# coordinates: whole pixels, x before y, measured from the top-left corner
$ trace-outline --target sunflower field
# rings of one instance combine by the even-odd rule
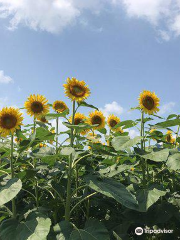
[[[65,102],[58,100],[51,104],[43,95],[30,95],[25,102],[23,108],[32,119],[33,124],[23,125],[23,115],[20,109],[12,107],[3,107],[0,112],[0,240],[106,240],[147,239],[180,239],[180,155],[179,142],[180,115],[172,114],[165,119],[158,115],[160,100],[154,92],[144,91],[140,94],[135,108],[130,109],[139,112],[139,119],[133,120],[123,120],[112,114],[107,117],[95,106],[88,103],[88,98],[91,93],[89,88],[84,81],[80,81],[75,78],[68,78],[63,86],[65,94],[72,102],[72,106],[67,106]],[[132,139],[129,135],[130,128],[137,128],[140,135]],[[141,228],[152,234],[135,234],[135,228]],[[64,132],[58,127],[60,119],[68,130]],[[83,114],[83,107],[90,110],[88,117]],[[56,122],[56,127],[52,127],[52,120]],[[61,136],[67,136],[63,142]]]

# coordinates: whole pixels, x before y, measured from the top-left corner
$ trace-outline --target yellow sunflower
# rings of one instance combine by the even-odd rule
[[[38,95],[32,94],[34,95],[30,95],[27,100],[24,104],[25,109],[26,107],[27,112],[30,116],[34,116],[36,118],[41,117],[39,116],[46,115],[49,111],[49,105],[47,104],[48,100],[42,95],[36,94]]]
[[[155,129],[151,129],[150,132],[151,134],[157,130]]]
[[[105,118],[102,112],[97,110],[94,110],[96,111],[90,113],[89,116],[89,124],[92,125],[99,125],[93,128],[95,129],[101,129],[105,127]]]
[[[100,137],[96,134],[92,132],[88,133],[88,134],[86,138],[90,141],[88,142],[96,143],[100,143]]]
[[[65,102],[57,100],[57,102],[56,100],[53,104],[53,108],[57,113],[61,113],[68,109],[67,104],[66,106]]]
[[[18,143],[19,143],[24,139],[20,138],[15,138],[15,142]]]
[[[146,113],[150,115],[158,112],[159,111],[159,107],[158,109],[160,99],[158,98],[154,92],[144,90],[140,95],[139,98],[139,105],[142,110]]]
[[[40,121],[44,123],[48,123],[48,122],[45,116],[41,116],[37,119]]]
[[[169,144],[170,143],[174,144],[176,140],[177,139],[173,138],[172,131],[168,130],[166,134],[166,140]]]
[[[68,78],[66,82],[67,83],[63,85],[64,87],[65,92],[66,96],[70,98],[73,101],[81,102],[88,98],[88,97],[90,94],[90,90],[88,86],[84,81],[80,81],[73,77],[72,79]]]
[[[41,143],[39,145],[40,148],[45,147],[48,145]]]
[[[116,129],[116,131],[122,134],[123,133],[124,133],[123,129],[120,127]]]
[[[120,122],[120,118],[119,118],[113,114],[111,116],[110,114],[107,120],[107,123],[111,130],[114,131],[118,131],[118,129],[112,129]]]
[[[4,107],[0,112],[0,131],[2,135],[2,136],[6,136],[10,134],[12,134],[18,129],[19,129],[22,124],[23,119],[22,114],[23,113],[20,113],[19,109],[18,109],[11,107]]]
[[[152,134],[157,130],[155,129],[151,129],[150,132],[150,134]],[[157,140],[153,137],[152,139],[155,140]]]
[[[84,114],[80,113],[76,113],[74,117],[74,125],[78,125],[82,123],[88,123],[88,119]],[[89,133],[89,129],[86,129],[82,131],[81,132],[82,135],[86,135],[87,133],[88,131]],[[71,124],[72,122],[72,115],[69,120],[70,122]]]

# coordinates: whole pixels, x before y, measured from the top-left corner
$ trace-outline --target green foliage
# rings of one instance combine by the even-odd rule
[[[8,180],[6,184],[2,186],[0,186],[0,206],[1,206],[13,199],[19,192],[20,191],[22,187],[22,183],[20,179],[14,178],[9,180]]]
[[[97,124],[92,126],[84,122],[73,126],[68,119],[68,111],[61,114],[50,113],[45,116],[46,120],[61,119],[68,130],[63,132],[62,129],[56,129],[50,122],[46,123],[36,121],[17,130],[15,134],[16,140],[13,145],[13,156],[10,138],[1,138],[0,145],[0,240],[104,240],[137,239],[134,233],[136,227],[155,229],[174,229],[172,239],[178,239],[180,233],[180,147],[179,126],[180,122],[179,115],[172,114],[165,120],[158,116],[154,115],[143,118],[143,123],[140,119],[122,121],[110,130],[106,127],[102,129],[95,130]],[[84,102],[75,105],[74,113],[83,107],[99,110],[96,107]],[[130,138],[128,129],[135,128],[141,131],[141,136]],[[174,141],[167,141],[167,130],[172,130]],[[62,135],[67,137],[64,141],[60,140]],[[158,235],[159,239],[165,239],[163,235]],[[152,239],[156,239],[157,235],[152,234]],[[120,127],[124,132],[116,131]],[[146,125],[142,129],[142,123]],[[82,131],[88,134],[83,135]],[[136,110],[141,110],[137,106]],[[155,120],[161,121],[155,123]]]

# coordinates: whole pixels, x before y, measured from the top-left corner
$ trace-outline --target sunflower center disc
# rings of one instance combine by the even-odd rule
[[[55,107],[55,109],[63,112],[65,110],[65,106],[61,104],[56,104]]]
[[[171,134],[168,134],[167,137],[167,142],[171,142]]]
[[[99,116],[95,116],[92,120],[92,124],[95,125],[96,124],[100,125],[102,121],[100,117]]]
[[[150,97],[149,96],[147,97],[143,100],[143,104],[148,110],[152,110],[154,107],[154,100]]]
[[[110,126],[113,127],[114,127],[118,124],[117,123],[115,120],[111,120],[110,122]]]
[[[76,120],[75,118],[74,124],[76,125],[80,125],[78,124],[83,123],[83,120],[78,118]]]
[[[32,111],[35,113],[41,113],[43,111],[43,107],[42,103],[38,102],[33,102],[31,106]]]
[[[3,117],[2,120],[2,124],[4,128],[9,129],[10,129],[16,126],[17,120],[15,116],[7,115]]]
[[[84,96],[85,91],[84,90],[82,87],[78,86],[72,86],[71,88],[70,86],[70,91],[72,94],[73,95],[79,97]]]

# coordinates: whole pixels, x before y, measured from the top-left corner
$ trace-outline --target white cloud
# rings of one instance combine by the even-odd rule
[[[6,75],[5,75],[3,70],[0,70],[0,83],[9,84],[7,83],[12,83],[13,81],[14,80],[10,77]]]
[[[112,101],[114,102],[105,105],[104,108],[100,108],[100,109],[104,114],[106,117],[110,114],[114,114],[118,115],[122,114],[124,110],[122,106],[117,103],[118,102]]]
[[[85,0],[87,1],[79,0],[0,0],[0,18],[7,18],[9,22],[9,29],[13,30],[17,28],[21,25],[28,27],[31,29],[45,31],[52,33],[58,33],[70,26],[78,23],[91,29],[88,19],[87,11],[88,11],[95,15],[101,14],[108,6],[116,8],[118,6],[123,7],[129,17],[143,19],[150,22],[155,28],[159,36],[161,36],[164,41],[169,41],[171,37],[178,36],[180,35],[180,0]],[[96,30],[101,32],[103,27],[101,27]]]
[[[128,132],[131,139],[135,138],[135,137],[140,135],[140,133],[134,129],[124,129],[125,132]]]
[[[165,41],[169,41],[171,37],[170,38],[170,33],[164,30],[159,30],[159,36]]]
[[[94,14],[99,14],[101,10],[104,5],[102,0],[88,0],[84,1],[80,0],[0,0],[0,18],[9,18],[9,29],[13,30],[17,28],[21,25],[31,28],[29,29],[46,31],[52,33],[58,33],[65,29],[67,26],[75,24],[76,22],[85,10],[90,10]]]
[[[167,103],[161,106],[160,109],[159,114],[162,115],[172,111],[172,110],[175,105],[175,103],[174,102],[170,102],[168,103]]]
[[[130,17],[133,17],[144,18],[148,20],[152,23],[156,25],[160,19],[161,18],[164,16],[168,16],[170,13],[171,0],[120,0],[119,2],[123,2],[126,9],[127,13]],[[118,1],[118,0],[116,1],[117,3]]]
[[[170,37],[179,36],[180,34],[180,0],[112,0],[113,3],[123,5],[127,14],[130,18],[137,18],[146,20],[150,22],[158,31],[163,40],[168,41],[172,38]]]
[[[67,0],[25,0],[27,1],[21,0],[0,0],[0,18],[9,18],[10,24],[9,29],[15,30],[21,24],[26,26],[34,30],[43,30],[53,33],[58,33],[68,25],[73,24],[77,17],[79,16],[80,12],[73,4],[73,1]]]
[[[135,137],[140,135],[139,132],[135,131],[137,130],[132,129],[128,131],[129,133],[130,138],[133,138],[131,139],[135,138]]]

